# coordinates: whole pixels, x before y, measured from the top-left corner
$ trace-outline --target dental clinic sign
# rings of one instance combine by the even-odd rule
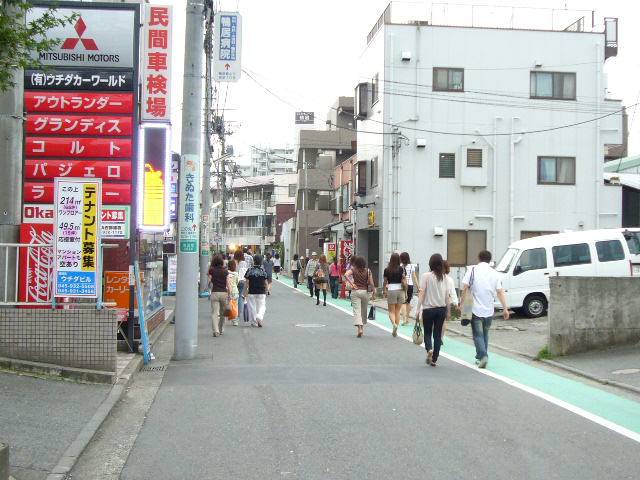
[[[60,44],[52,50],[33,54],[43,65],[52,66],[81,67],[104,67],[129,69],[134,68],[134,51],[137,13],[133,9],[101,8],[94,8],[87,4],[83,4],[77,8],[59,8],[53,13],[57,17],[69,17],[75,12],[81,13],[71,25],[53,28],[47,31],[47,38],[58,38],[62,40]],[[27,12],[27,23],[44,15],[50,8],[42,6],[36,6]]]
[[[101,193],[101,179],[88,180],[77,178],[55,178],[54,225],[54,297],[83,297],[98,298],[101,286],[100,255]]]

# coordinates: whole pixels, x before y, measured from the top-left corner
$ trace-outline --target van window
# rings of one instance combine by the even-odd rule
[[[598,258],[600,262],[607,262],[620,260],[624,260],[625,256],[622,246],[621,242],[618,240],[612,240],[610,241],[604,241],[596,242],[596,247]]]
[[[591,263],[590,254],[588,244],[584,243],[582,244],[555,246],[552,249],[554,264],[557,267]]]
[[[513,274],[516,275],[527,271],[547,268],[546,252],[544,248],[533,249],[525,250],[520,257]]]
[[[517,254],[520,251],[517,249],[509,248],[498,263],[496,269],[499,272],[505,273],[509,271],[511,265]]]
[[[626,231],[622,233],[626,240],[630,253],[635,255],[640,253],[640,239],[637,232]]]

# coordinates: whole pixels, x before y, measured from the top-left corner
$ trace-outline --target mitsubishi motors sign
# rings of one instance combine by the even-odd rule
[[[66,17],[71,15],[75,12],[79,12],[80,16],[70,25],[50,29],[47,33],[47,38],[58,38],[62,40],[58,47],[46,52],[34,53],[35,57],[44,65],[55,66],[62,65],[72,67],[91,67],[134,68],[134,37],[136,29],[135,20],[135,11],[128,9],[107,9],[93,8],[89,5],[83,4],[81,9],[67,8],[60,8],[54,13],[58,17]],[[48,7],[35,7],[27,12],[27,23],[41,16],[48,11]]]

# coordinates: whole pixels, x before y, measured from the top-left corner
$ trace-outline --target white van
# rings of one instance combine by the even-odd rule
[[[541,317],[547,310],[549,294],[549,276],[588,276],[617,277],[640,276],[640,229],[605,229],[546,235],[513,242],[495,268],[504,275],[502,283],[508,305],[515,310],[520,309],[530,318]]]

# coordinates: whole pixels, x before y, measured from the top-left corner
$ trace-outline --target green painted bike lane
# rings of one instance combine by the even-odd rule
[[[564,377],[530,365],[524,362],[510,358],[491,352],[491,359],[487,369],[491,372],[560,400],[631,431],[640,434],[640,403]],[[440,352],[469,364],[475,360],[475,347],[447,336],[445,347]],[[378,309],[376,313],[376,319],[373,323],[389,329],[391,324],[387,312]],[[351,302],[346,299],[332,299],[329,294],[327,302],[351,312]],[[398,332],[410,338],[412,334],[413,325],[401,327]],[[292,287],[292,279],[281,277],[278,281]],[[299,284],[300,291],[308,295],[308,290],[306,285]]]

